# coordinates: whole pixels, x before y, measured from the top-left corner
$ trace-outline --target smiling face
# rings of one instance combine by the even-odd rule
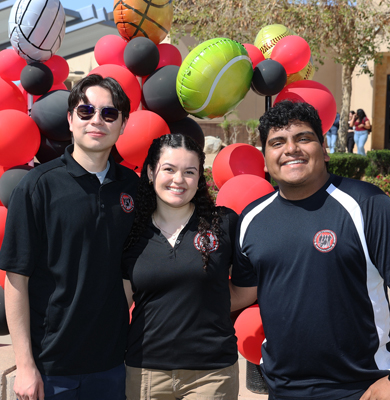
[[[99,111],[96,111],[93,117],[89,120],[81,120],[78,116],[75,109],[72,113],[68,113],[68,120],[70,128],[73,134],[74,142],[75,152],[81,152],[86,154],[95,153],[109,154],[112,147],[123,132],[126,124],[119,113],[118,120],[111,122],[107,122],[102,119]],[[99,86],[92,86],[86,89],[85,93],[88,99],[88,104],[92,105],[96,108],[113,107],[112,97],[110,91]],[[81,101],[79,105],[84,103]]]
[[[160,158],[153,172],[148,165],[148,177],[153,183],[157,198],[157,208],[163,206],[167,206],[175,208],[188,207],[190,202],[195,195],[197,190],[199,178],[199,160],[198,156],[195,152],[186,150],[185,148],[178,148],[162,147]]]
[[[297,200],[309,197],[322,187],[326,182],[329,176],[326,169],[325,161],[329,161],[329,157],[327,154],[325,144],[321,145],[317,136],[314,131],[308,123],[297,121],[288,126],[278,129],[270,129],[265,148],[265,169],[278,184],[281,196],[291,200]]]

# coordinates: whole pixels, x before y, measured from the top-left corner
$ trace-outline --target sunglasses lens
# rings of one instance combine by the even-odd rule
[[[92,118],[95,112],[95,108],[93,106],[89,105],[79,105],[76,110],[78,117],[83,120],[87,120]]]
[[[117,109],[115,108],[110,107],[106,107],[101,109],[101,115],[104,121],[109,122],[113,122],[117,120],[118,118],[119,113]]]

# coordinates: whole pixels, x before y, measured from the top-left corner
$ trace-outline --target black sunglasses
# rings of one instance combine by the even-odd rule
[[[113,107],[108,107],[98,108],[91,105],[82,104],[75,108],[76,112],[78,116],[81,120],[89,120],[95,115],[96,111],[100,111],[101,118],[106,122],[113,122],[117,120],[119,115],[122,112]]]

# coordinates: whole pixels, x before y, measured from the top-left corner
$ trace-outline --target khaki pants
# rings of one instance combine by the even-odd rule
[[[239,387],[238,366],[238,361],[233,365],[224,369],[208,370],[173,370],[169,371],[161,370],[126,367],[126,392],[127,400],[173,400],[177,399],[194,400],[237,400]]]

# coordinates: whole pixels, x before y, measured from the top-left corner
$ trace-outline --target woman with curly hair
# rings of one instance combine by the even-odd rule
[[[169,134],[154,140],[150,148],[141,173],[135,220],[123,256],[122,264],[125,279],[129,279],[130,284],[126,285],[128,298],[135,303],[129,331],[126,359],[127,372],[126,393],[128,400],[151,399],[195,399],[199,398],[236,400],[238,395],[238,373],[236,340],[230,316],[229,271],[232,260],[232,252],[237,216],[232,210],[215,206],[208,192],[203,167],[205,156],[202,150],[190,137],[180,134]]]

